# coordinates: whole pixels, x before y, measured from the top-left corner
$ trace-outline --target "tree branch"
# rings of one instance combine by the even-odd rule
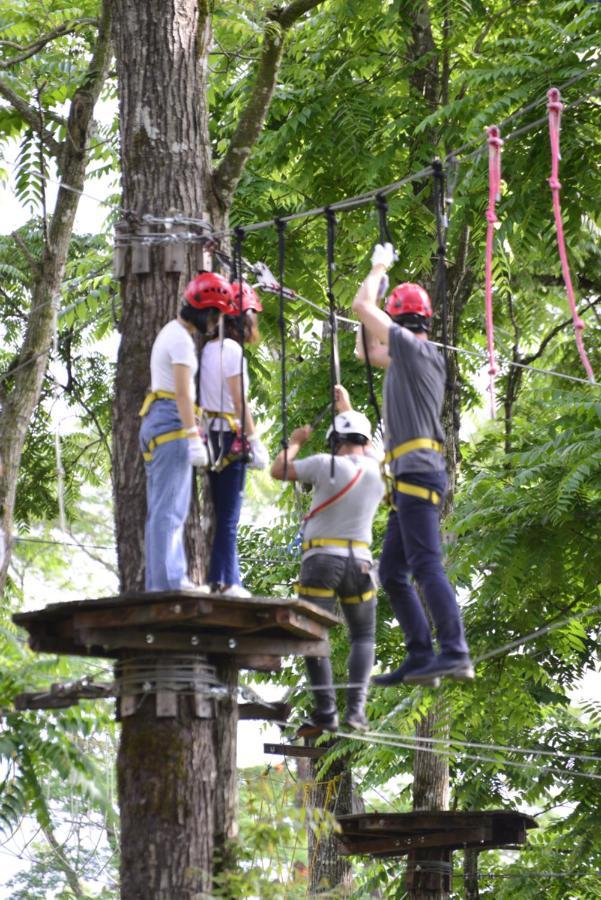
[[[253,88],[248,103],[242,112],[228,148],[220,164],[214,173],[213,187],[221,205],[225,208],[229,207],[234,192],[249,157],[262,129],[274,93],[284,49],[286,31],[305,13],[320,5],[325,0],[293,0],[288,5],[280,9],[273,9],[268,12],[264,33],[263,45]]]
[[[32,107],[7,84],[0,78],[0,96],[4,97],[19,114],[28,125],[42,137],[50,153],[54,158],[58,159],[62,151],[62,145],[54,138],[53,134],[43,127],[38,111]],[[54,120],[64,125],[64,120],[53,117]]]
[[[550,342],[556,335],[574,323],[571,317],[551,329],[539,345],[538,350],[528,356],[522,358],[522,362],[528,365],[540,358]],[[597,297],[595,300],[582,307],[581,312],[585,312],[594,307],[601,301],[601,297]]]
[[[5,47],[11,47],[21,51],[19,54],[8,59],[0,60],[0,69],[7,69],[31,57],[50,42],[55,39],[76,31],[78,27],[88,25],[98,26],[98,20],[95,18],[82,18],[60,26],[44,35],[40,36],[37,40],[25,46],[20,45],[16,42],[8,40],[0,40],[0,48]]]

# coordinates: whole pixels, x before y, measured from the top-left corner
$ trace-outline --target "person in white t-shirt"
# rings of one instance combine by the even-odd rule
[[[255,468],[264,468],[267,464],[268,456],[256,433],[254,420],[247,400],[248,374],[242,345],[259,341],[258,313],[262,312],[262,305],[254,290],[243,281],[241,291],[238,282],[233,282],[233,300],[224,317],[223,337],[217,337],[205,344],[201,355],[200,384],[200,401],[208,426],[208,441],[213,464],[209,473],[210,486],[215,512],[215,531],[209,568],[208,581],[212,589],[232,597],[248,597],[251,593],[242,585],[237,550],[237,529],[241,511],[246,469],[248,464]],[[243,435],[249,446],[243,446]]]
[[[147,591],[168,591],[194,588],[187,575],[187,563],[183,540],[185,523],[189,510],[192,488],[192,467],[207,465],[207,451],[196,420],[198,411],[195,405],[195,379],[198,363],[193,337],[194,333],[211,334],[217,328],[219,317],[231,304],[233,297],[230,283],[217,273],[201,272],[187,286],[178,316],[163,327],[155,340],[151,353],[151,389],[139,414],[143,417],[140,433],[140,444],[145,460],[147,488],[147,513],[145,527],[145,587]]]
[[[378,457],[371,445],[371,426],[366,416],[352,408],[348,393],[342,385],[335,385],[337,415],[326,436],[335,455],[332,478],[332,453],[318,453],[299,460],[296,456],[311,434],[311,425],[298,428],[291,433],[287,454],[282,450],[273,462],[271,473],[274,478],[311,484],[314,488],[312,507],[304,521],[302,548],[303,552],[298,591],[299,596],[334,613],[337,596],[349,631],[351,647],[348,662],[348,682],[344,725],[352,730],[365,731],[369,728],[365,708],[369,678],[374,661],[376,606],[376,590],[371,549],[373,519],[384,492]],[[315,698],[315,710],[297,731],[297,736],[306,737],[338,729],[338,718],[332,670],[329,657],[307,657],[305,663]]]

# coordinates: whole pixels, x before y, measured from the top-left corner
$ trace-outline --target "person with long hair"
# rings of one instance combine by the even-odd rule
[[[209,471],[210,488],[215,512],[215,530],[209,566],[208,581],[213,591],[234,597],[248,597],[251,593],[242,585],[237,548],[237,532],[241,511],[247,467],[264,468],[268,461],[267,452],[258,437],[248,401],[248,372],[243,344],[256,344],[260,339],[258,316],[263,307],[255,291],[245,282],[231,284],[233,298],[223,318],[221,333],[206,343],[202,351],[200,371],[200,401],[207,424],[207,436],[212,465]]]

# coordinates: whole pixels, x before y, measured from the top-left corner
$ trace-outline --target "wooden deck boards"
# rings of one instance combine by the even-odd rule
[[[329,628],[339,624],[340,620],[317,606],[304,600],[260,597],[230,598],[217,594],[202,594],[192,591],[137,593],[51,604],[41,609],[14,614],[13,621],[28,630],[31,649],[41,652],[120,658],[129,651],[152,650],[235,657],[241,668],[278,669],[284,655],[327,656],[329,652],[327,637]]]

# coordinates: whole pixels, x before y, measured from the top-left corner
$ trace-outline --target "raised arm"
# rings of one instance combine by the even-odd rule
[[[394,251],[392,245],[388,243],[383,245],[376,245],[372,257],[372,269],[361,285],[353,302],[352,308],[367,331],[367,347],[370,363],[380,367],[385,367],[389,364],[388,349],[389,331],[393,324],[389,316],[377,306],[379,285],[394,260]],[[365,350],[361,333],[357,338],[357,353],[360,358],[365,358]]]
[[[307,425],[294,429],[290,437],[287,452],[286,481],[297,481],[297,474],[293,462],[301,448],[311,435],[312,429],[310,425]],[[276,479],[280,480],[284,480],[285,457],[286,457],[285,451],[281,450],[271,466],[271,476]]]

